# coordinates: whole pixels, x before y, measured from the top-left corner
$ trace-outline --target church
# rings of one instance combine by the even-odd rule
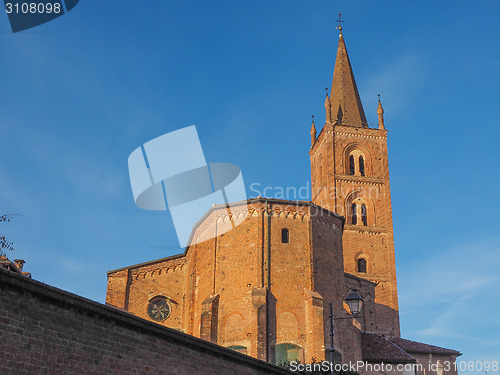
[[[358,91],[341,27],[331,89],[325,98],[325,123],[319,134],[313,120],[310,149],[312,201],[291,201],[260,197],[230,204],[231,210],[225,205],[215,205],[199,220],[192,230],[190,243],[181,254],[109,271],[106,304],[137,316],[271,363],[297,360],[304,363],[334,359],[336,363],[394,364],[393,372],[443,375],[456,374],[453,364],[461,352],[400,338],[400,329],[386,130],[382,105],[378,102],[378,127],[369,127]],[[360,373],[383,373],[370,368],[357,368]],[[359,311],[353,311],[350,302],[357,300]],[[412,364],[411,371],[405,366],[400,364]]]

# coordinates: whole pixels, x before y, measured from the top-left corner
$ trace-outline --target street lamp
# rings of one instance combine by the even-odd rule
[[[330,337],[330,358],[331,374],[334,375],[335,368],[334,353],[335,352],[334,345],[334,320],[343,319],[351,319],[354,317],[358,317],[363,305],[363,299],[359,293],[357,289],[353,288],[350,293],[346,298],[346,301],[349,307],[351,314],[347,317],[341,317],[335,318],[333,314],[333,307],[331,302],[329,303],[330,313],[330,324],[331,328]]]
[[[346,301],[350,309],[352,315],[356,317],[357,316],[358,316],[361,310],[364,301],[360,294],[358,293],[357,289],[352,289],[351,293],[346,297]]]

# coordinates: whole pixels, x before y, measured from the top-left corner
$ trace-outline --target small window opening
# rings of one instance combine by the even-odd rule
[[[287,229],[282,229],[282,243],[289,243],[289,230]]]
[[[354,202],[351,206],[351,223],[354,225],[358,224],[357,223],[357,208],[355,203]]]
[[[361,205],[361,211],[362,221],[363,225],[367,226],[367,210],[365,204]]]
[[[351,175],[355,175],[355,165],[354,156],[352,155],[350,155],[349,160],[349,174]]]
[[[359,258],[357,262],[358,272],[363,273],[367,273],[367,263],[366,259],[362,258]]]
[[[365,176],[365,166],[364,159],[361,155],[359,158],[359,168],[361,176]]]

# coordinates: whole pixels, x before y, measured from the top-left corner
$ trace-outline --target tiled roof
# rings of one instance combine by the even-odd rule
[[[416,362],[416,359],[381,335],[374,333],[362,333],[362,355],[364,361],[373,362],[403,363],[412,363]]]
[[[417,342],[400,338],[387,338],[376,333],[370,333],[364,332],[362,335],[362,355],[364,361],[379,363],[379,362],[394,363],[413,363],[417,361],[410,353],[429,354],[440,354],[458,356],[462,354],[458,351],[427,344]]]
[[[15,264],[4,256],[0,256],[0,267],[1,267],[10,271],[14,272],[21,273],[21,272]]]
[[[31,273],[22,271],[22,266],[25,262],[22,260],[16,260],[13,262],[9,260],[6,256],[0,255],[0,268],[2,268],[8,270],[12,272],[18,273],[24,276],[31,278]],[[16,264],[18,261],[22,262],[20,267]]]
[[[409,353],[422,353],[441,354],[456,355],[458,356],[462,354],[458,351],[444,348],[432,345],[422,343],[400,338],[389,338],[388,340],[390,341],[405,351]]]

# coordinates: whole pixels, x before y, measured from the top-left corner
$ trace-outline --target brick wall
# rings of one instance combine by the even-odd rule
[[[1,375],[16,374],[63,374],[67,375],[98,374],[280,374],[291,374],[287,371],[266,363],[142,319],[129,314],[4,270],[0,268],[0,371]]]

